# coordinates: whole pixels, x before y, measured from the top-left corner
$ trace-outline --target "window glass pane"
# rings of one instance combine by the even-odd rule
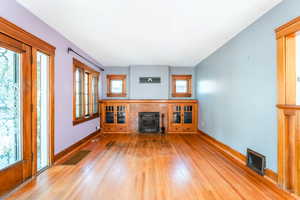
[[[21,100],[20,89],[20,56],[19,54],[4,48],[0,48],[0,170],[21,160],[22,155],[21,154],[22,150],[21,141],[21,113],[20,104]]]
[[[86,72],[84,75],[84,91],[85,107],[85,115],[89,115],[89,102],[90,104],[89,99],[89,73]]]
[[[76,111],[76,118],[80,118],[83,114],[82,99],[83,92],[82,91],[82,73],[83,73],[82,69],[78,68],[77,68],[75,72],[75,90]]]
[[[98,79],[97,77],[93,77],[92,82],[92,90],[93,106],[93,113],[98,113]]]
[[[189,92],[187,91],[187,87],[188,83],[187,80],[176,80],[176,93],[185,93]]]
[[[111,80],[111,93],[122,93],[122,85],[123,81],[121,80]]]
[[[48,103],[49,105],[48,98],[49,96],[48,91],[49,81],[48,83],[49,77],[48,78],[49,72],[49,57],[46,55],[42,53],[38,52],[37,55],[37,167],[38,171],[48,166],[48,112],[49,114],[48,107]]]

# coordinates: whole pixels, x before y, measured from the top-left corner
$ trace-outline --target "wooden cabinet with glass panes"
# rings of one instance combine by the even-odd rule
[[[101,121],[102,133],[139,133],[139,129],[138,127],[139,121],[138,112],[160,112],[160,130],[163,126],[167,132],[165,133],[197,133],[198,115],[198,104],[197,100],[174,100],[135,100],[108,99],[100,101],[101,115]],[[164,118],[161,116],[164,115]]]
[[[176,132],[188,133],[192,133],[197,132],[197,121],[198,105],[195,103],[173,103],[169,104],[169,125],[168,129],[169,133]]]
[[[105,104],[101,104],[101,114],[102,118],[101,123],[101,127],[103,127],[102,132],[105,133],[127,133],[128,131],[128,120],[129,122],[128,116],[129,108],[128,104],[123,103],[119,104],[115,103],[103,103]]]

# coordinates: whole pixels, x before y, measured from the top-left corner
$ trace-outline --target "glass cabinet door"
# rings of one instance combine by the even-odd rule
[[[118,105],[117,107],[116,105],[117,115],[117,124],[125,124],[126,122],[126,106],[122,105]]]
[[[185,105],[184,107],[183,105],[184,115],[184,122],[182,123],[187,124],[192,124],[193,122],[193,106],[191,105]]]
[[[175,124],[181,124],[181,119],[182,121],[181,116],[181,106],[179,105],[176,105],[172,106],[172,123]]]
[[[115,122],[114,111],[114,106],[110,105],[106,105],[108,106],[105,106],[105,123],[112,124]]]

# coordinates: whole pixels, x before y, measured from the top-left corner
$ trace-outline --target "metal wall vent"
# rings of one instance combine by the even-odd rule
[[[266,160],[265,156],[254,151],[250,149],[247,149],[247,166],[259,174],[263,176],[265,174]]]
[[[146,84],[150,84],[161,83],[161,78],[159,77],[140,77],[139,79],[139,83]]]

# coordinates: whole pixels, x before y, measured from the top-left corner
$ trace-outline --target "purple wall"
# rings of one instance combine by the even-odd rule
[[[72,88],[73,90],[72,81],[72,58],[77,56],[67,54],[67,48],[70,47],[88,57],[88,55],[86,54],[56,31],[43,22],[19,4],[14,0],[2,0],[0,8],[0,16],[4,18],[56,47],[55,66],[55,153],[58,153],[96,130],[96,126],[99,126],[99,118],[74,126],[72,124]],[[92,67],[91,64],[84,62],[81,58],[76,58]]]

